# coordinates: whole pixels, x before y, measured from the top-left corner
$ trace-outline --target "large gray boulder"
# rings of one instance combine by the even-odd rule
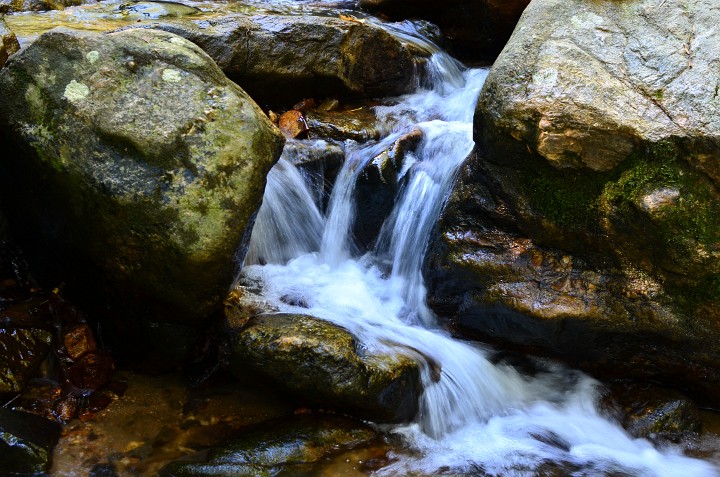
[[[262,198],[267,173],[280,154],[284,139],[245,92],[230,81],[204,52],[191,42],[170,33],[151,30],[130,30],[107,34],[78,33],[60,29],[47,33],[14,57],[0,73],[0,122],[5,150],[0,161],[3,209],[19,242],[32,249],[39,269],[46,268],[51,278],[66,281],[75,291],[82,290],[128,314],[149,316],[158,321],[196,322],[216,309],[230,286],[244,239]]]
[[[461,174],[428,262],[432,302],[439,313],[457,318],[454,323],[475,335],[558,355],[594,372],[659,380],[716,400],[720,393],[720,347],[717,306],[720,299],[720,104],[716,91],[720,76],[715,59],[720,40],[714,33],[720,21],[720,11],[708,0],[682,3],[639,0],[615,2],[536,0],[527,8],[512,37],[490,72],[476,108],[475,137],[478,147]]]
[[[711,0],[697,0],[685,3],[636,0],[619,3],[582,1],[538,0],[528,7],[503,53],[494,65],[480,99],[478,110],[487,146],[512,141],[523,147],[527,146],[558,168],[586,168],[595,171],[609,171],[629,157],[642,143],[657,143],[665,139],[687,144],[687,159],[707,173],[717,182],[719,178],[720,112],[718,86],[720,78],[715,59],[720,40],[714,33],[720,14]]]

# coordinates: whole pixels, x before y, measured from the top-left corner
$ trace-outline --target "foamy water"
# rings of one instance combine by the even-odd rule
[[[250,250],[265,249],[257,255],[275,256],[260,266],[251,254],[242,274],[264,282],[264,296],[281,310],[312,315],[348,328],[368,348],[413,355],[423,363],[423,391],[418,418],[410,425],[389,427],[385,430],[401,435],[415,457],[404,456],[376,474],[381,475],[453,475],[464,474],[516,476],[535,475],[546,463],[563,467],[570,475],[695,476],[717,476],[719,470],[706,461],[688,458],[675,448],[656,449],[648,440],[631,438],[620,426],[597,409],[599,384],[588,376],[553,363],[539,362],[540,371],[528,377],[511,366],[491,362],[492,351],[479,345],[454,339],[441,329],[425,302],[426,291],[421,271],[429,234],[436,224],[460,166],[472,150],[472,116],[487,70],[466,70],[427,41],[420,44],[434,52],[424,89],[376,109],[387,138],[369,145],[347,144],[347,158],[336,182],[325,218],[317,209],[311,193],[296,190],[304,185],[291,164],[283,161],[271,177],[256,228]],[[400,186],[394,209],[382,227],[375,249],[359,257],[350,231],[356,214],[353,189],[362,168],[403,134],[417,129],[423,133],[419,146],[407,156],[400,170]],[[412,30],[405,24],[396,34],[413,39]],[[297,308],[283,302],[306,303],[308,308]]]

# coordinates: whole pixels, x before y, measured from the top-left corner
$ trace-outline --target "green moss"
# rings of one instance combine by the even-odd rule
[[[714,246],[720,237],[720,203],[714,186],[704,175],[694,170],[681,156],[680,150],[672,144],[660,143],[648,147],[635,153],[612,172],[595,172],[584,170],[558,170],[544,162],[528,164],[525,170],[520,172],[520,186],[529,203],[530,207],[547,220],[564,229],[583,230],[599,228],[603,216],[612,213],[632,218],[643,196],[661,187],[673,187],[681,192],[676,204],[658,211],[653,219],[663,235],[662,240],[672,245],[680,245],[690,239],[706,247]]]
[[[522,172],[523,176],[529,178],[522,187],[533,208],[548,220],[562,227],[573,229],[592,227],[598,226],[598,199],[607,181],[612,178],[613,173],[597,173],[584,170],[559,170],[544,162],[537,164],[532,164],[532,168]]]
[[[601,198],[605,207],[611,206],[619,213],[630,213],[632,208],[636,208],[644,195],[663,187],[674,187],[681,193],[674,206],[662,208],[654,214],[653,220],[658,227],[662,241],[671,246],[686,246],[688,240],[697,242],[704,247],[714,247],[720,239],[720,203],[714,186],[704,175],[691,168],[687,162],[682,159],[680,151],[674,146],[667,144],[653,145],[645,154],[637,154],[629,161],[616,181],[608,182],[603,191]]]
[[[720,274],[715,274],[704,278],[691,286],[674,284],[667,284],[667,288],[669,293],[676,298],[676,304],[679,311],[686,315],[692,316],[700,305],[711,302],[716,302],[720,300]]]

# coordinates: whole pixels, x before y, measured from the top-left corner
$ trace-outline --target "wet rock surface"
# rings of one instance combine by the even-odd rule
[[[0,108],[4,137],[11,146],[2,160],[4,183],[3,207],[17,239],[34,252],[35,265],[50,265],[49,274],[60,275],[86,297],[98,293],[121,314],[150,316],[159,321],[189,322],[201,320],[218,307],[233,278],[235,257],[262,198],[265,175],[280,153],[284,139],[249,97],[228,79],[201,50],[188,41],[169,33],[149,30],[135,30],[103,35],[55,31],[42,36],[1,71],[0,88],[8,99]]]
[[[0,407],[0,464],[3,475],[41,475],[49,470],[53,449],[60,436],[60,426],[52,421],[35,415],[14,411]]]
[[[396,194],[401,186],[403,169],[411,159],[410,155],[422,139],[422,132],[417,129],[398,138],[387,150],[383,151],[371,160],[359,174],[354,191],[356,206],[356,217],[353,227],[353,235],[362,249],[370,249],[378,236],[383,224],[392,211],[395,204]]]
[[[376,431],[361,423],[344,417],[331,415],[323,416],[300,415],[291,418],[264,424],[256,428],[245,431],[237,437],[208,452],[203,462],[174,462],[162,469],[160,475],[167,477],[221,475],[250,476],[297,475],[313,475],[314,464],[342,451],[367,444],[378,437]]]
[[[720,116],[713,98],[717,76],[704,52],[714,48],[715,40],[706,35],[717,21],[718,11],[702,1],[685,10],[675,3],[632,2],[628,4],[540,1],[530,4],[509,43],[493,67],[481,93],[476,111],[474,133],[478,148],[464,168],[444,216],[439,238],[429,256],[430,301],[439,313],[452,318],[459,328],[504,343],[559,356],[596,373],[650,378],[682,387],[709,400],[717,399],[720,380],[717,315],[720,232],[720,196],[712,169],[719,158],[715,123]],[[641,30],[645,38],[669,38],[640,44],[633,38]]]
[[[46,357],[50,349],[51,334],[48,330],[35,328],[19,328],[12,325],[0,327],[0,394],[18,393],[29,379],[37,370]],[[0,316],[4,315],[4,312],[0,312]]]
[[[408,355],[384,353],[365,350],[352,334],[342,328],[310,316],[278,313],[252,316],[244,327],[236,332],[229,359],[231,372],[240,378],[254,372],[309,404],[334,408],[358,417],[378,421],[406,421],[412,419],[417,411],[420,388],[418,363]]]

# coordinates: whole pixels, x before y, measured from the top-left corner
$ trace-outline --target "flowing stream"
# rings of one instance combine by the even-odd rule
[[[376,473],[380,475],[570,475],[701,476],[718,475],[718,470],[707,462],[683,456],[679,448],[656,449],[648,440],[633,438],[597,408],[600,384],[586,375],[551,362],[539,362],[540,370],[528,377],[509,365],[495,364],[489,359],[493,351],[475,343],[459,341],[443,331],[425,302],[426,292],[421,270],[429,236],[438,219],[459,168],[473,148],[472,121],[476,100],[488,71],[484,69],[467,69],[417,35],[408,24],[399,24],[392,32],[431,52],[429,72],[419,84],[418,91],[375,108],[383,125],[385,138],[369,144],[346,143],[346,159],[336,182],[325,214],[318,207],[318,195],[290,161],[283,157],[270,175],[265,198],[253,235],[243,274],[264,284],[264,296],[282,310],[313,315],[351,330],[367,348],[406,350],[411,347],[440,369],[439,380],[427,362],[423,369],[424,389],[416,422],[385,429],[401,436],[411,452]],[[422,133],[421,143],[404,157],[394,209],[385,222],[372,250],[361,254],[351,235],[355,212],[354,187],[363,168],[405,134],[418,130]],[[283,302],[281,297],[295,296],[308,307],[299,308]],[[563,474],[548,472],[547,468],[564,469]]]

